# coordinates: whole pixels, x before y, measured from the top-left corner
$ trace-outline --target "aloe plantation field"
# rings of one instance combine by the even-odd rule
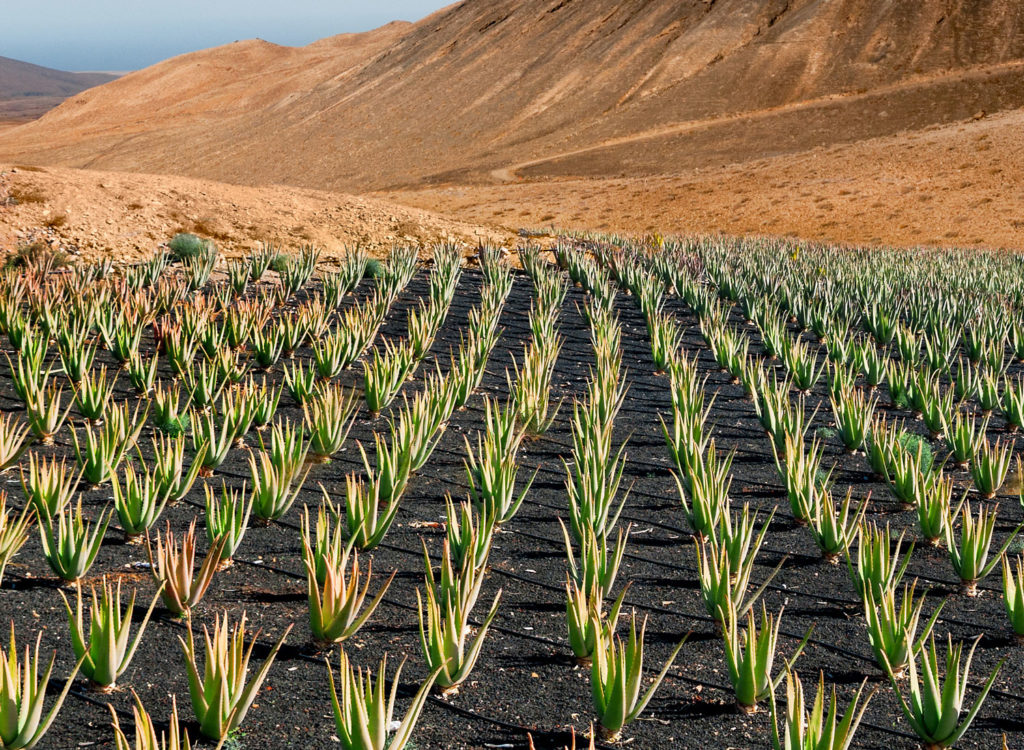
[[[268,246],[231,263],[195,237],[180,236],[146,265],[56,267],[43,257],[0,274],[0,468],[0,750],[27,748],[524,748],[983,748],[1020,747],[1024,733],[1024,517],[1018,432],[1024,427],[1024,263],[1019,255],[958,251],[858,250],[763,240],[692,239],[648,244],[611,237],[565,237],[552,249],[523,247],[516,258],[485,248],[469,260],[454,246],[324,262],[314,247],[289,254]]]

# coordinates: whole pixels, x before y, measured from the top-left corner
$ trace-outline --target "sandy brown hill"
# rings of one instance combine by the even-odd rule
[[[66,99],[89,88],[107,83],[115,79],[116,75],[104,73],[81,73],[60,71],[0,56],[0,120],[27,120],[37,118]]]
[[[366,34],[334,38],[299,50],[249,42],[180,57],[75,98],[34,124],[0,133],[0,155],[11,160],[149,172],[171,172],[247,184],[277,183],[350,190],[439,182],[601,174],[663,174],[876,137],[1024,105],[1024,5],[1014,0],[607,0],[465,0],[413,25],[394,25]]]
[[[464,222],[450,221],[428,211],[400,206],[383,200],[308,189],[279,186],[243,187],[190,178],[61,168],[7,167],[0,164],[0,256],[26,242],[43,241],[89,258],[107,256],[124,263],[146,258],[178,231],[189,231],[213,238],[228,258],[250,251],[260,240],[276,243],[291,249],[310,242],[324,249],[328,258],[358,244],[380,256],[397,243],[427,247],[437,241],[457,241],[473,247],[480,242],[509,243],[508,235]]]

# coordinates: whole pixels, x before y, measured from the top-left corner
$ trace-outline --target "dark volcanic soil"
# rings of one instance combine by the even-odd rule
[[[570,455],[571,398],[582,394],[592,356],[580,289],[571,289],[560,320],[564,344],[554,377],[554,395],[567,399],[550,433],[522,448],[520,482],[541,468],[522,510],[496,538],[478,611],[481,615],[500,587],[502,604],[473,675],[453,699],[431,699],[413,735],[416,748],[524,748],[530,730],[539,748],[562,748],[572,727],[585,732],[592,718],[588,673],[575,667],[564,634],[564,550],[556,518],[567,516],[561,458]],[[734,711],[719,633],[699,602],[693,545],[684,522],[656,414],[669,415],[668,378],[654,375],[643,321],[630,298],[620,295],[625,370],[630,386],[616,429],[619,439],[629,439],[626,485],[633,485],[623,520],[633,528],[619,583],[633,583],[626,602],[648,621],[647,669],[653,673],[684,633],[693,632],[647,712],[625,732],[633,748],[763,748],[770,745],[768,712],[743,717]],[[298,524],[300,504],[278,524],[249,527],[234,567],[220,573],[193,617],[197,628],[225,609],[236,619],[244,610],[268,647],[291,622],[296,625],[231,748],[336,748],[324,659],[311,648]],[[764,595],[770,612],[785,606],[781,650],[788,655],[809,626],[816,629],[797,667],[808,689],[821,669],[846,701],[863,678],[878,689],[857,736],[857,747],[908,750],[919,747],[870,651],[860,610],[845,567],[822,563],[807,531],[793,525],[787,508],[780,506],[760,556],[756,584],[785,557],[781,572]],[[393,669],[404,655],[410,656],[402,677],[407,697],[425,675],[416,626],[415,588],[423,585],[421,538],[436,552],[443,534],[444,496],[465,497],[463,434],[472,436],[482,423],[482,397],[477,394],[454,418],[427,466],[412,480],[397,521],[372,560],[378,583],[394,568],[399,572],[382,606],[346,648],[355,663],[375,668],[385,650]],[[971,672],[975,686],[1002,658],[1006,661],[992,694],[959,748],[1000,748],[1002,733],[1019,736],[1024,698],[1020,679],[1024,656],[1009,637],[996,575],[983,582],[984,595],[974,600],[959,596],[945,551],[917,548],[907,574],[930,591],[926,617],[943,597],[948,601],[935,632],[964,640],[984,633]],[[166,719],[175,693],[182,718],[192,719],[179,639],[184,627],[159,608],[119,691],[108,697],[90,693],[80,678],[41,748],[113,747],[107,701],[129,720],[133,687],[156,719]],[[731,500],[768,511],[784,501],[767,440],[739,386],[730,385],[701,341],[694,316],[675,300],[668,305],[690,329],[685,344],[708,376],[708,395],[717,393],[713,417],[718,445],[737,450]],[[12,619],[22,645],[43,628],[43,651],[58,650],[53,693],[73,663],[62,603],[34,535],[8,570],[0,594],[0,620]],[[853,484],[855,498],[873,495],[868,516],[914,534],[914,514],[900,511],[884,486],[871,478],[864,456],[844,454],[837,438],[824,432],[838,490]],[[501,320],[504,329],[480,391],[505,394],[505,372],[530,336],[527,319],[532,284],[519,275]],[[359,420],[344,451],[329,464],[313,467],[300,501],[316,506],[322,484],[336,498],[345,473],[361,466],[355,440],[366,443],[386,421]],[[115,573],[138,582],[140,618],[154,588],[144,567],[145,547],[124,546],[114,523],[90,577]],[[445,327],[432,350],[444,363],[479,296],[480,274],[466,271]],[[380,335],[404,336],[407,310],[426,289],[426,275],[420,275],[402,295]],[[239,487],[249,477],[245,450],[235,449],[210,482]],[[165,512],[173,527],[181,531],[202,509],[201,479],[187,501]],[[831,417],[823,382],[808,401],[809,411],[821,400],[814,427],[828,428]],[[999,541],[1022,515],[1015,498],[1003,498]],[[111,501],[109,487],[84,493],[92,517]],[[5,369],[0,409],[18,408]],[[278,416],[300,420],[301,412],[285,393]],[[5,478],[17,507],[23,499],[16,471]],[[71,454],[70,435],[64,430],[55,451]],[[360,371],[345,373],[345,382],[361,383]],[[355,297],[366,294],[372,282],[363,282]],[[122,397],[130,397],[123,377]]]

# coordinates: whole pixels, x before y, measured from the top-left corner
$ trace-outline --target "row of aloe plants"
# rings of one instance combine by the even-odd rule
[[[700,316],[706,340],[723,370],[728,372],[752,394],[776,455],[780,473],[786,484],[795,517],[810,525],[825,555],[833,560],[845,552],[849,561],[849,543],[858,536],[863,540],[857,571],[850,563],[851,572],[864,598],[872,645],[881,664],[895,678],[904,669],[908,658],[921,651],[938,615],[937,610],[916,643],[914,633],[925,597],[912,607],[913,591],[905,592],[903,610],[897,615],[894,600],[894,588],[905,567],[900,568],[888,559],[888,530],[884,535],[861,526],[859,520],[864,508],[850,516],[849,495],[838,513],[822,481],[815,460],[821,450],[812,445],[810,467],[802,443],[804,424],[802,403],[793,411],[788,408],[790,387],[794,384],[797,390],[806,390],[813,375],[798,383],[800,378],[787,361],[792,381],[768,390],[769,399],[761,396],[765,383],[759,367],[748,358],[746,337],[734,335],[725,324],[725,319],[712,300],[691,284],[688,300]],[[934,746],[949,746],[963,735],[992,685],[998,670],[993,672],[973,708],[963,722],[957,724],[970,656],[962,680],[959,673],[960,647],[949,644],[947,663],[951,689],[959,691],[960,701],[939,701],[940,718],[947,728],[944,732],[932,733],[933,723],[912,708],[920,705],[916,674],[912,691],[915,701],[903,704],[915,729]],[[629,261],[618,257],[619,283],[630,283],[651,328],[665,328],[667,335],[651,333],[652,353],[657,363],[666,359],[662,344],[666,341],[678,341],[677,329],[659,310],[660,291],[651,291],[650,277]],[[678,388],[673,388],[676,417],[673,431],[663,428],[671,454],[685,472],[686,448],[679,440],[686,422],[686,411],[679,408]],[[933,685],[938,684],[938,663],[933,642],[929,659],[924,659],[924,667],[934,680],[928,685],[933,699],[939,697]],[[965,544],[978,559],[988,552],[982,532],[972,536],[968,529]],[[803,699],[791,678],[788,691],[791,705]],[[890,663],[885,645],[904,658],[894,669]],[[878,540],[872,548],[884,553],[882,558],[863,547],[865,538]],[[846,747],[851,731],[835,738],[836,746]],[[680,488],[691,524],[694,518],[681,483]],[[707,516],[698,512],[697,517],[702,525],[701,535],[707,531]],[[755,631],[752,620],[748,627],[748,645],[752,642]],[[762,617],[762,632],[770,627],[770,621]],[[881,559],[884,565],[872,566],[867,563]],[[979,519],[978,527],[987,529],[986,520]],[[696,505],[699,510],[709,508],[707,502]],[[846,716],[852,719],[854,708],[851,704]],[[884,569],[888,577],[875,578]],[[712,320],[710,329],[705,326],[708,318]],[[834,697],[832,719],[836,719]],[[777,745],[780,741],[776,730],[774,739]],[[675,269],[686,268],[681,261]],[[790,719],[801,714],[791,712]],[[957,687],[951,688],[955,678]]]

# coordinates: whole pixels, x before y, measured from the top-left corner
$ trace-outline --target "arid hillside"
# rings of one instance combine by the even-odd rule
[[[384,200],[284,186],[243,187],[190,178],[55,168],[0,166],[0,249],[14,249],[19,245],[40,241],[87,259],[110,257],[122,263],[146,259],[177,232],[193,232],[213,239],[228,258],[246,253],[261,241],[275,243],[292,250],[308,242],[323,248],[327,260],[357,245],[383,256],[395,243],[427,247],[438,241],[457,241],[471,248],[481,242],[509,243],[509,235],[482,227],[449,220],[424,210],[395,205]]]
[[[104,73],[79,73],[56,70],[0,56],[0,129],[3,121],[25,121],[37,118],[69,97],[88,89],[114,80],[118,76]]]
[[[0,133],[0,158],[20,162],[187,175],[243,184],[275,183],[353,191],[445,183],[481,183],[522,178],[668,174],[863,140],[1024,106],[1024,5],[1014,0],[830,0],[463,0],[413,25],[393,24],[369,33],[331,38],[299,50],[246,42],[179,57],[73,98],[37,122]]]

